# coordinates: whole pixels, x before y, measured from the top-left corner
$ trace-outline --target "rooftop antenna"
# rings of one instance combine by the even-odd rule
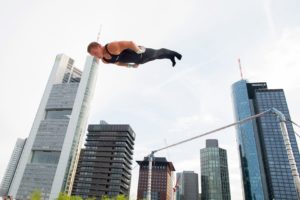
[[[240,71],[240,75],[242,80],[244,79],[243,76],[242,67],[241,63],[240,58],[238,58],[238,62]]]
[[[95,40],[99,43],[101,33],[102,29],[102,24],[100,24],[99,30],[97,36],[97,40]]]
[[[170,159],[169,151],[166,151],[167,154],[167,158]],[[167,147],[168,143],[167,145],[167,139],[165,137],[164,142]]]

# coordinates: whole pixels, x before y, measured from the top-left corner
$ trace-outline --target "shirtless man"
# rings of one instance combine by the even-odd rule
[[[137,46],[134,42],[130,41],[118,41],[109,43],[104,46],[96,42],[92,42],[88,45],[87,50],[89,54],[97,58],[102,60],[102,62],[107,63],[111,63],[115,64],[119,66],[131,67],[135,67],[135,68],[139,66],[139,64],[143,64],[157,59],[170,59],[173,67],[176,65],[175,57],[180,60],[182,57],[182,55],[174,51],[168,49],[162,48],[157,50],[149,48],[146,48],[142,46]]]

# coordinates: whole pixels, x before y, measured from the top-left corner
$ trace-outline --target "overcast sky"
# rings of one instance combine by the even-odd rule
[[[89,124],[105,120],[109,123],[119,123],[130,124],[136,133],[134,160],[140,160],[153,150],[203,132],[211,130],[230,123],[234,122],[231,94],[231,84],[241,79],[237,59],[241,58],[245,78],[252,82],[267,81],[269,88],[284,88],[292,118],[296,122],[300,123],[300,81],[299,77],[300,59],[300,2],[296,0],[253,0],[249,1],[231,0],[213,0],[209,1],[197,0],[161,0],[143,1],[139,0],[79,1],[56,0],[48,1],[5,1],[1,0],[0,5],[0,89],[1,93],[0,104],[0,181],[3,176],[17,138],[24,138],[28,136],[36,113],[57,54],[63,53],[75,59],[75,65],[82,70],[85,61],[87,44],[95,39],[101,23],[102,29],[100,41],[104,44],[116,40],[132,40],[141,45],[154,48],[164,47],[175,50],[183,54],[182,60],[173,69],[169,60],[155,61],[141,66],[137,69],[130,69],[101,64],[99,72],[97,85],[89,119]],[[200,149],[205,146],[205,139],[214,138],[219,139],[219,146],[227,150],[232,199],[237,200],[242,199],[241,181],[235,129],[231,128],[215,134],[159,153],[155,156],[166,156],[168,160],[172,161],[177,171],[192,170],[200,175]],[[133,171],[131,192],[132,200],[136,198],[138,174],[138,166]]]

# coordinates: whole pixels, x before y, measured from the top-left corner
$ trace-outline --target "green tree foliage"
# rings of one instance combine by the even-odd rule
[[[36,190],[32,192],[31,197],[30,199],[33,200],[41,200],[42,199],[41,194],[42,193],[38,190]]]
[[[101,200],[129,200],[129,198],[124,195],[119,195],[115,197],[112,197],[112,198],[108,196],[104,195],[106,196],[102,196]]]
[[[102,196],[101,200],[111,200],[108,196],[104,195],[105,196]]]
[[[69,200],[69,196],[68,195],[64,193],[60,193],[57,199],[58,200]]]
[[[55,200],[83,200],[83,198],[79,196],[70,196],[65,193],[60,193],[57,199]],[[111,197],[104,195],[106,196],[102,196],[101,200],[129,200],[129,198],[124,195],[119,195],[115,197]],[[34,191],[31,196],[31,200],[42,200],[40,191]],[[96,198],[88,198],[84,200],[96,200]]]
[[[129,200],[129,198],[124,195],[118,195],[116,198],[116,200]]]
[[[72,196],[71,195],[70,200],[83,200],[81,197],[77,196]]]
[[[65,193],[60,193],[58,198],[56,199],[59,200],[83,200],[81,197],[77,196],[69,196]]]

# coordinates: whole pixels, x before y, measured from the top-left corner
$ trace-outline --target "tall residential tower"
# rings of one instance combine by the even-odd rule
[[[40,190],[44,199],[54,200],[60,192],[66,192],[70,194],[75,175],[76,167],[79,156],[81,141],[86,129],[89,106],[96,80],[98,65],[95,58],[88,56],[86,60],[84,71],[82,72],[73,66],[74,60],[64,55],[58,55],[56,59],[40,104],[29,136],[27,140],[8,194],[17,199],[28,199],[31,193],[35,190]]]

